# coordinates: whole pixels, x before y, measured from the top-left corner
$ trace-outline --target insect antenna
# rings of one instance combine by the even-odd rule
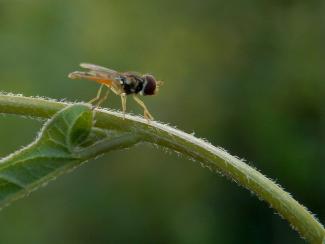
[[[159,92],[160,86],[161,88],[164,84],[164,81],[159,80],[157,81],[156,82],[156,90],[155,91],[156,93]]]

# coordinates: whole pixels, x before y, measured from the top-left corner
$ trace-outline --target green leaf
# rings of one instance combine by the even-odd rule
[[[24,196],[58,176],[74,168],[90,158],[95,157],[107,151],[131,146],[138,142],[138,138],[133,136],[129,133],[125,133],[113,131],[106,131],[96,128],[92,128],[93,124],[93,112],[88,105],[80,104],[76,104],[67,107],[56,114],[45,124],[36,140],[25,148],[14,153],[5,158],[0,161],[0,207],[6,206],[13,201]]]

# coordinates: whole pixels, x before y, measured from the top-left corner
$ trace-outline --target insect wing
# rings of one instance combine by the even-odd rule
[[[82,63],[79,65],[83,68],[95,71],[99,71],[103,72],[112,73],[110,74],[118,73],[117,71],[104,67],[98,65],[87,63]]]
[[[116,82],[120,83],[120,79],[122,75],[118,72],[114,70],[108,68],[93,64],[87,63],[82,63],[79,65],[83,68],[88,69],[90,70],[82,73],[88,75],[88,78],[95,80],[101,80],[101,82],[105,81],[106,80],[112,82]],[[87,77],[82,77],[85,78]]]

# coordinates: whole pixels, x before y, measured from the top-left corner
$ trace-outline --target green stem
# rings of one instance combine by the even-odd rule
[[[135,116],[127,115],[125,120],[121,113],[99,109],[96,112],[96,121],[95,126],[104,129],[112,129],[127,132],[125,136],[128,137],[130,132],[134,135],[130,139],[130,145],[134,144],[135,140],[140,140],[159,145],[175,151],[194,159],[202,163],[211,169],[229,177],[240,185],[255,193],[259,198],[264,200],[268,203],[299,232],[301,236],[311,243],[323,243],[325,240],[325,230],[321,223],[303,206],[295,200],[279,186],[259,172],[242,161],[223,150],[191,135],[163,124],[153,121],[148,124],[146,120]],[[42,118],[49,118],[69,103],[58,102],[46,99],[0,94],[0,113],[12,114]],[[86,152],[92,157],[96,153],[104,153],[105,143],[103,143],[103,149],[93,148]]]

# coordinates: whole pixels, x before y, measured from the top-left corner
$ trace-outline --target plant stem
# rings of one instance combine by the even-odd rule
[[[294,199],[278,185],[256,170],[237,158],[231,155],[225,151],[191,135],[163,124],[153,121],[148,124],[146,120],[135,116],[127,115],[125,120],[121,113],[101,109],[97,109],[95,126],[104,129],[113,129],[132,133],[143,141],[162,146],[187,156],[200,162],[209,168],[226,176],[257,195],[259,198],[264,200],[292,225],[293,228],[299,232],[301,236],[311,243],[323,243],[325,240],[325,230],[321,223],[303,206]],[[38,98],[25,97],[6,94],[0,94],[0,113],[21,115],[42,118],[49,118],[69,103],[59,102]],[[97,150],[102,153],[101,149]]]

